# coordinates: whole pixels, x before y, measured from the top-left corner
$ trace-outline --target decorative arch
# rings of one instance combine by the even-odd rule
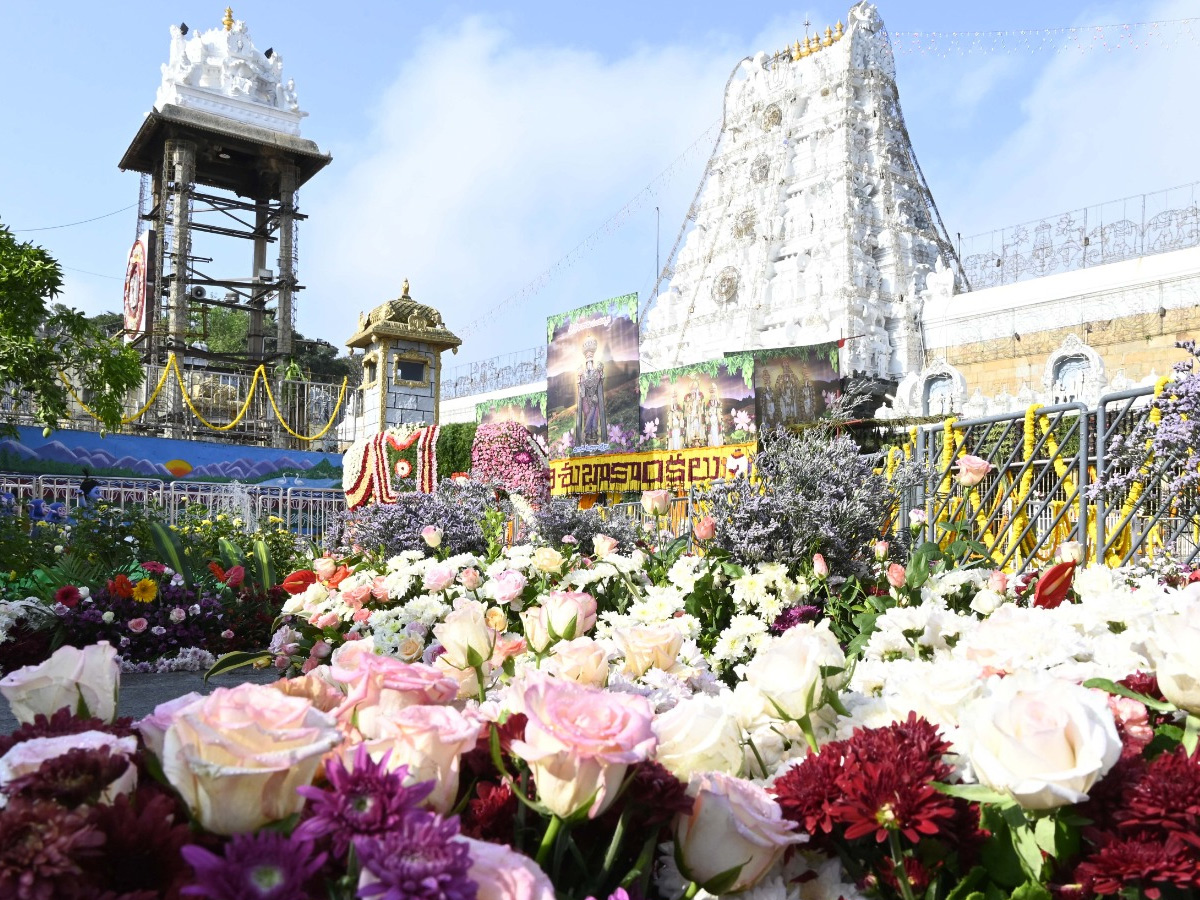
[[[915,400],[921,415],[931,415],[948,414],[962,410],[967,398],[967,388],[965,378],[959,370],[942,358],[923,369],[919,377]]]
[[[1050,403],[1076,402],[1093,403],[1099,398],[1106,380],[1104,362],[1095,349],[1081,340],[1076,334],[1072,333],[1064,341],[1062,345],[1048,356],[1043,375],[1042,384],[1045,395]]]

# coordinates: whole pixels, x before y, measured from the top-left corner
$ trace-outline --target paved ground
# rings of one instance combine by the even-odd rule
[[[204,684],[203,673],[122,674],[118,715],[139,718],[153,711],[154,707],[160,703],[192,691],[206,694],[219,687],[230,687],[248,681],[268,683],[279,678],[276,669],[256,670],[247,667],[214,677]],[[10,712],[7,702],[0,700],[0,734],[8,734],[18,725]]]

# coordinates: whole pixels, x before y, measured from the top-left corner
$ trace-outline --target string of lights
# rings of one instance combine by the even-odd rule
[[[1181,43],[1199,44],[1196,28],[1200,18],[1177,19],[1118,24],[982,31],[888,31],[894,54],[943,57],[968,55],[1055,52],[1135,51],[1153,48],[1169,48]]]
[[[23,233],[53,230],[86,224],[104,219],[132,209],[137,204],[131,204],[120,209],[90,218],[74,222],[55,225],[32,228],[12,229],[13,233]]]

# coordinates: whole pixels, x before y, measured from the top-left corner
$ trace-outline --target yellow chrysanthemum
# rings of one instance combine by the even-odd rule
[[[152,602],[157,595],[157,585],[152,579],[140,579],[134,587],[132,596],[135,601],[146,603]]]

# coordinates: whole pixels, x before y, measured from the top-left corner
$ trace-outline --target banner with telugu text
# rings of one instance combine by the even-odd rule
[[[658,489],[685,489],[695,485],[703,485],[715,479],[750,474],[750,467],[756,444],[746,443],[719,447],[701,447],[687,449],[555,459],[550,460],[552,494],[559,495],[606,492],[640,491]]]

